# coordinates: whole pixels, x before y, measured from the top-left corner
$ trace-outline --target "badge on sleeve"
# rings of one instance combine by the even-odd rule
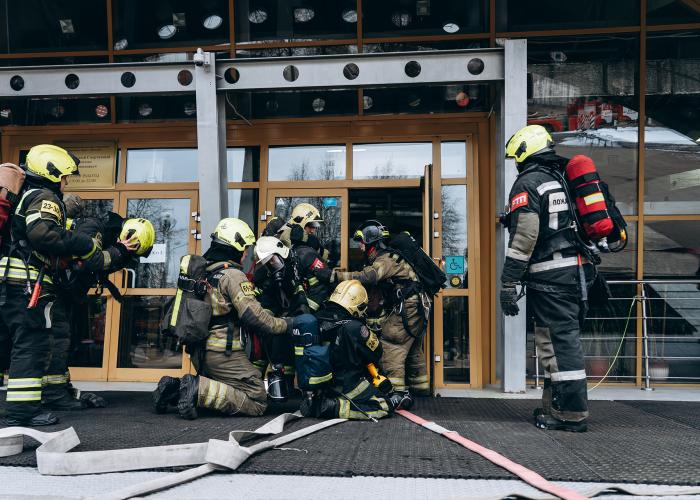
[[[366,341],[366,345],[371,351],[375,351],[379,345],[379,340],[374,332],[370,332],[368,337]]]
[[[254,296],[255,294],[255,287],[251,282],[245,281],[247,282],[241,282],[240,287],[245,296]]]
[[[40,212],[45,213],[51,215],[56,218],[60,221],[62,220],[62,213],[59,206],[55,203],[51,201],[43,200],[41,205]]]
[[[528,194],[526,191],[517,194],[511,199],[510,212],[514,211],[518,208],[528,205]]]
[[[327,267],[326,266],[323,261],[317,258],[316,258],[310,267],[311,270],[317,270],[324,269]]]

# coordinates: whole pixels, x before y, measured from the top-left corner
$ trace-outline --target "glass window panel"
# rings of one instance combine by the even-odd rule
[[[441,143],[441,174],[442,178],[463,178],[467,176],[466,143],[462,142],[445,142]]]
[[[583,154],[593,158],[603,179],[609,184],[622,212],[626,214],[636,214],[637,193],[638,98],[636,94],[638,71],[638,37],[634,35],[597,35],[593,37],[528,38],[528,71],[532,79],[532,96],[528,103],[528,124],[540,124],[550,131],[557,145],[557,153],[567,157]]]
[[[131,149],[127,151],[126,182],[131,183],[191,182],[197,182],[197,149]]]
[[[142,258],[136,268],[135,288],[174,288],[177,284],[180,258],[188,253],[188,244],[190,236],[189,226],[190,216],[190,199],[167,199],[143,198],[141,199],[129,199],[127,205],[127,218],[142,217],[151,221],[156,233],[155,250],[149,258]]]
[[[331,180],[345,178],[346,158],[346,147],[342,145],[325,145],[319,146],[269,147],[268,181],[276,181]]]
[[[639,24],[639,0],[589,0],[582,2],[575,0],[538,0],[534,1],[510,0],[496,0],[496,18],[498,31],[552,30],[570,28],[586,28],[635,25]]]
[[[343,38],[356,38],[357,13],[354,0],[349,2],[316,0],[309,0],[302,2],[276,2],[272,0],[244,0],[235,2],[236,42],[275,40],[305,40]]]
[[[229,42],[229,12],[227,0],[210,0],[198,2],[189,2],[184,0],[160,1],[145,4],[139,0],[120,0],[113,2],[113,29],[114,49],[119,50],[143,48],[197,45],[210,45]]]
[[[353,146],[353,179],[360,179],[414,178],[423,176],[425,171],[425,165],[432,163],[432,143],[383,143],[381,144],[360,144]]]
[[[196,120],[196,100],[194,94],[182,95],[159,96],[155,95],[143,96],[121,96],[117,97],[117,118],[119,123],[125,123],[164,120]]]
[[[108,56],[81,56],[78,52],[74,55],[59,57],[23,57],[15,59],[0,59],[0,66],[14,67],[35,66],[42,66],[55,65],[70,66],[84,64],[100,64],[109,62]]]
[[[421,51],[444,50],[467,49],[473,49],[489,47],[489,40],[449,40],[435,41],[429,40],[427,41],[410,41],[394,42],[372,43],[367,43],[363,45],[363,52],[369,53],[406,52]]]
[[[0,99],[0,126],[9,125],[50,125],[96,123],[110,123],[112,110],[109,97],[91,98],[8,98]]]
[[[637,266],[637,224],[634,222],[628,222],[627,232],[628,234],[628,244],[622,251],[615,253],[601,253],[600,255],[602,262],[597,268],[603,273],[607,279],[635,279]]]
[[[20,1],[2,0],[0,4],[0,11],[5,19],[0,30],[0,52],[28,52],[88,50],[107,50],[107,26],[106,3],[102,1],[86,0],[24,0]]]
[[[484,32],[488,31],[488,14],[486,6],[488,2],[480,0],[420,0],[416,1],[396,0],[362,0],[364,37],[376,37],[414,35],[438,35],[472,33]]]
[[[75,367],[102,367],[106,325],[107,297],[90,295],[84,302],[77,301],[72,303],[70,319],[71,327],[71,348],[69,356],[69,365]]]
[[[246,222],[257,235],[258,189],[228,189],[228,207],[229,209],[228,216],[238,218]]]
[[[700,70],[700,31],[650,33],[647,40],[647,93],[646,97],[647,123],[645,129],[645,214],[700,214],[700,125]]]
[[[647,24],[662,24],[683,23],[700,22],[700,7],[697,2],[685,0],[647,0]]]
[[[489,90],[487,85],[469,84],[458,84],[460,85],[403,87],[395,88],[373,88],[364,90],[363,108],[366,115],[387,114],[401,114],[454,113],[489,110]]]
[[[349,229],[351,234],[361,225],[363,221],[371,219],[380,221],[393,233],[407,231],[421,243],[423,236],[423,223],[422,200],[423,193],[421,188],[385,188],[381,189],[349,189]],[[362,269],[366,263],[363,252],[360,250],[359,243],[351,239],[349,243],[349,269],[354,270]]]
[[[175,336],[165,336],[161,331],[160,324],[163,318],[167,304],[171,297],[165,296],[125,296],[121,309],[121,329],[119,337],[118,368],[180,369],[182,365],[182,353],[175,350],[177,342]]]
[[[645,223],[644,240],[644,278],[700,278],[700,221],[690,221],[674,220],[649,222]]]
[[[328,55],[338,55],[357,54],[358,50],[356,45],[329,45],[331,46],[309,47],[287,47],[265,48],[248,47],[244,48],[237,48],[236,53],[236,58],[285,57]]]
[[[467,274],[468,270],[467,220],[468,222],[467,185],[451,185],[442,187],[441,193],[442,213],[442,256],[444,263],[444,269],[447,275],[447,288],[467,288],[468,284]]]
[[[649,373],[654,383],[675,382],[698,382],[700,377],[700,292],[696,284],[650,284],[644,286],[648,299],[650,320],[648,329],[649,361]]]
[[[470,382],[469,337],[468,324],[468,297],[449,297],[445,296],[443,301],[443,378],[445,383],[458,383],[465,384]]]
[[[259,180],[260,152],[258,147],[248,147],[244,148],[227,148],[227,174],[228,182],[255,182]]]
[[[354,115],[358,113],[358,105],[357,92],[353,90],[343,90],[327,89],[329,90],[300,91],[237,93],[228,96],[227,109],[227,119],[239,119],[243,116],[248,119],[259,119],[289,117],[318,117],[336,115]]]

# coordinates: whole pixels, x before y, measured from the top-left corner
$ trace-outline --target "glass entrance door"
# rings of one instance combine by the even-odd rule
[[[196,191],[160,192],[129,192],[120,194],[120,214],[128,218],[141,217],[149,219],[153,223],[156,234],[156,241],[152,253],[133,268],[124,270],[116,281],[124,296],[122,304],[116,304],[112,320],[118,324],[119,336],[113,336],[110,348],[109,379],[114,380],[157,380],[164,375],[181,375],[190,369],[189,359],[176,349],[175,339],[162,335],[160,325],[169,299],[175,294],[181,256],[196,252],[198,232],[197,212],[198,202]]]

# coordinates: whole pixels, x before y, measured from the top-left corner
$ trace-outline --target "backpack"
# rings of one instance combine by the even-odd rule
[[[295,353],[295,363],[298,386],[305,391],[314,391],[330,385],[333,380],[333,372],[330,357],[330,345],[320,345],[320,340],[318,324],[316,318],[310,314],[303,314],[294,318],[294,322],[292,326],[292,335]]]
[[[0,244],[2,244],[2,239],[9,234],[9,226],[8,222],[13,212],[15,205],[20,201],[20,195],[26,175],[23,169],[11,163],[0,164]]]
[[[390,249],[398,253],[411,266],[418,277],[425,291],[430,295],[434,295],[444,288],[447,277],[441,268],[436,265],[432,258],[426,254],[422,248],[414,238],[406,231],[393,235],[386,244]]]
[[[604,251],[617,252],[623,250],[627,243],[626,232],[627,225],[620,211],[616,206],[616,201],[610,192],[607,184],[601,180],[600,176],[591,158],[583,155],[576,155],[568,161],[564,170],[564,175],[569,192],[575,204],[575,213],[577,222],[588,239]],[[609,244],[615,244],[612,248]]]
[[[213,314],[212,306],[204,300],[208,290],[207,275],[207,262],[204,257],[196,255],[184,255],[180,261],[180,273],[178,279],[176,296],[166,305],[166,312],[160,329],[167,335],[176,337],[179,343],[185,345],[188,349],[206,340],[209,334],[209,325]]]

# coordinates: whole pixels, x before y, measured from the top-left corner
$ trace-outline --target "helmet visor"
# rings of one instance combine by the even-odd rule
[[[281,256],[275,254],[271,254],[262,261],[261,261],[266,267],[270,273],[274,273],[283,269],[285,265],[284,261]]]
[[[368,305],[366,302],[359,303],[356,307],[360,316],[364,316],[366,313],[366,312]]]

